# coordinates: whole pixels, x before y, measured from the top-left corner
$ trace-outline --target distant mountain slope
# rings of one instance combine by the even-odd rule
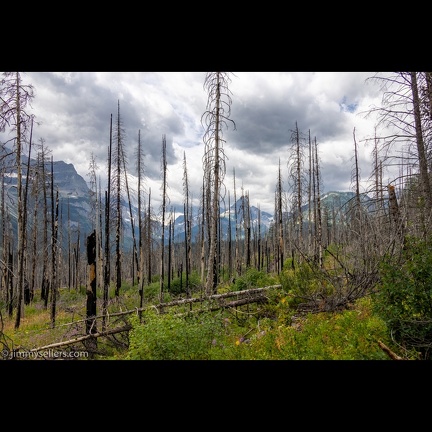
[[[52,172],[54,179],[54,198],[58,190],[59,198],[59,226],[67,230],[69,223],[72,232],[85,236],[91,233],[92,227],[90,191],[85,180],[77,173],[73,164],[68,164],[62,161],[53,161],[52,166]],[[8,212],[13,231],[16,233],[17,225],[17,175],[15,155],[5,155],[3,152],[2,159],[2,165],[4,169],[5,207]],[[34,187],[36,183],[33,177],[28,185],[28,197],[27,224],[33,224],[32,216],[35,200],[35,195]],[[22,168],[23,190],[26,186],[28,157],[22,156]],[[52,207],[50,183],[47,181],[47,203],[50,216]],[[44,169],[48,180],[51,176],[51,162],[44,163]],[[36,165],[36,161],[32,158],[29,163],[32,170]],[[75,234],[72,241],[76,241],[76,236]],[[42,192],[38,197],[41,201]],[[85,240],[80,243],[85,245]],[[42,186],[38,182],[40,189]]]
[[[53,161],[54,190],[59,192],[59,221],[65,233],[70,225],[73,235],[72,241],[76,241],[79,231],[81,238],[81,245],[85,248],[85,239],[93,229],[93,220],[91,200],[91,191],[84,178],[77,173],[73,164],[68,164],[63,161]],[[244,222],[245,210],[248,206],[247,197],[241,197],[228,209],[221,207],[220,224],[222,238],[227,240],[230,225],[231,227],[231,239],[236,236],[236,221],[238,229],[237,233],[240,238],[244,237]],[[16,190],[17,178],[14,155],[0,154],[2,166],[6,168],[4,174],[5,202],[11,221],[12,229],[16,230],[17,208]],[[331,191],[321,195],[321,205],[323,212],[326,208],[329,214],[336,214],[355,197],[354,192],[345,192]],[[264,235],[271,227],[274,221],[274,216],[254,206],[250,206],[249,213],[252,233]],[[123,233],[123,245],[126,249],[130,249],[133,243],[129,205],[124,199],[122,203]],[[183,242],[185,227],[183,214],[174,215],[174,241]],[[192,241],[198,241],[201,216],[198,208],[193,208],[191,218],[191,229]],[[132,213],[135,223],[136,239],[138,236],[138,211],[135,204],[137,200],[135,196],[131,196],[131,202]],[[27,170],[27,157],[23,156],[23,181],[25,186]],[[302,209],[304,221],[307,223],[309,215],[308,205],[304,205]],[[45,162],[45,171],[47,175],[51,175],[51,162]],[[366,195],[361,195],[362,202],[368,205],[373,201]],[[165,237],[167,243],[169,238],[168,231],[169,227],[167,222]],[[160,237],[161,230],[155,230],[155,238]],[[51,209],[50,190],[48,192],[49,209]],[[32,183],[29,183],[29,198],[32,191]],[[31,167],[35,165],[35,160],[31,160]],[[313,215],[310,220],[313,224]]]

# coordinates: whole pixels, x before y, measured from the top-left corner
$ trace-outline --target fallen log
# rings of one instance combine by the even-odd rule
[[[65,341],[44,346],[36,348],[29,350],[31,352],[36,352],[48,349],[61,347],[64,346],[71,345],[75,343],[90,339],[96,338],[113,334],[131,330],[132,326],[130,325],[126,325],[122,327],[109,330],[91,334],[84,336]]]
[[[172,301],[144,307],[126,311],[109,313],[105,316],[108,318],[116,317],[145,311],[155,307],[158,310],[162,309],[166,307],[177,306],[193,303],[203,302],[222,299],[236,296],[240,296],[242,297],[260,293],[276,288],[281,288],[281,285],[272,285],[266,287],[237,291],[233,291],[221,294],[217,294],[206,297],[189,298]],[[68,326],[87,321],[86,319],[82,319],[63,324],[60,326]],[[103,316],[99,315],[94,318],[99,319],[103,318]]]
[[[378,341],[378,343],[380,347],[391,359],[396,360],[403,360],[403,358],[399,356],[391,350],[385,344],[380,341]]]
[[[205,309],[208,311],[213,311],[224,308],[234,307],[257,302],[264,302],[268,299],[262,294],[266,291],[273,288],[280,288],[282,285],[273,285],[265,287],[246,290],[236,291],[213,295],[208,297],[192,298],[183,299],[151,306],[115,313],[108,314],[109,317],[131,314],[146,310],[150,308],[162,308],[172,306],[176,306],[196,302],[204,302],[213,300],[217,301],[236,296],[245,297],[226,303],[220,303],[216,306]],[[31,349],[30,352],[34,352],[70,345],[87,340],[127,331],[131,330],[132,325],[126,325],[122,327],[95,333],[65,341]],[[88,321],[85,319],[72,322],[65,325],[70,325]],[[100,315],[91,319],[103,318]],[[204,312],[204,310],[199,310],[196,312]],[[178,315],[187,315],[189,313]]]

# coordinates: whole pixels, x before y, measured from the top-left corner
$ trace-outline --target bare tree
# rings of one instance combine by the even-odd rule
[[[219,266],[217,262],[218,238],[218,227],[220,208],[220,199],[224,197],[223,188],[223,182],[225,174],[225,163],[226,158],[223,147],[223,133],[222,126],[227,126],[228,121],[232,123],[235,130],[235,122],[229,118],[231,111],[231,106],[232,102],[228,86],[231,80],[227,72],[213,72],[206,75],[204,86],[208,93],[207,109],[201,119],[205,121],[205,133],[203,139],[205,145],[204,164],[205,178],[209,180],[206,187],[210,193],[210,200],[208,203],[208,212],[210,212],[210,229],[208,266],[206,282],[206,294],[210,295],[216,292],[218,277],[217,270]]]
[[[31,103],[34,97],[34,90],[32,85],[23,85],[20,72],[4,72],[3,77],[0,82],[0,131],[5,131],[8,127],[14,134],[14,148],[16,157],[17,175],[17,230],[18,234],[17,251],[18,258],[17,283],[17,292],[18,296],[17,311],[15,323],[15,328],[19,328],[22,315],[24,311],[23,297],[24,285],[25,236],[24,215],[24,210],[22,180],[22,157],[23,147],[26,141],[32,122],[33,116],[27,113],[26,109]]]
[[[405,164],[408,172],[397,177],[393,174],[393,180],[386,183],[399,184],[401,189],[415,176],[418,180],[419,187],[417,191],[417,212],[423,220],[430,220],[432,213],[432,189],[430,177],[431,162],[430,141],[431,137],[430,82],[430,73],[410,72],[397,72],[390,74],[378,74],[368,79],[379,82],[383,93],[382,106],[376,107],[366,112],[366,117],[377,113],[377,121],[376,130],[381,129],[372,139],[380,143],[379,151],[381,155],[380,170],[388,169]],[[425,224],[425,228],[431,224]]]
[[[50,151],[45,146],[45,140],[41,138],[40,141],[37,162],[37,167],[41,181],[42,195],[42,211],[43,217],[42,226],[43,224],[42,255],[42,271],[41,294],[41,299],[44,300],[44,307],[47,308],[48,306],[49,293],[50,289],[49,268],[48,239],[48,230],[49,222],[48,218],[49,214],[48,207],[48,188],[49,184],[52,180],[46,168],[46,163],[48,163]]]
[[[87,238],[86,247],[87,245],[87,261],[89,269],[88,274],[88,280],[86,292],[86,334],[97,333],[96,321],[97,305],[96,291],[97,287],[96,262],[97,257],[96,252],[97,245],[96,240],[96,230],[94,229],[92,233]]]
[[[323,222],[322,224],[321,203],[321,180],[319,159],[318,152],[318,146],[316,136],[313,143],[314,158],[313,156],[313,167],[314,189],[316,188],[316,196],[314,200],[314,205],[316,209],[315,225],[316,229],[315,238],[316,236],[317,252],[317,260],[320,267],[323,268],[324,264],[323,257],[323,249],[322,230]]]
[[[152,239],[152,218],[151,195],[151,189],[149,189],[147,215],[145,222],[146,224],[145,230],[146,234],[148,254],[147,261],[147,284],[151,284],[152,278],[152,266],[153,262],[152,257],[153,244]]]
[[[139,262],[138,277],[140,300],[140,308],[144,307],[143,306],[144,290],[144,257],[143,244],[142,239],[144,234],[142,212],[142,186],[144,175],[145,170],[144,159],[144,155],[141,142],[141,132],[139,129],[138,134],[138,142],[136,154],[136,166],[138,181],[138,189],[137,193],[138,207],[138,248]]]
[[[420,175],[422,182],[423,193],[425,202],[425,207],[429,216],[432,209],[432,190],[429,175],[427,156],[424,140],[422,122],[420,101],[417,80],[417,72],[411,72],[411,87],[413,103],[414,116],[415,134],[419,164]]]
[[[183,182],[184,204],[184,218],[185,240],[185,281],[185,287],[188,298],[191,295],[189,283],[189,279],[191,270],[191,231],[190,208],[190,199],[189,182],[187,169],[186,156],[184,151],[183,166]]]
[[[120,113],[120,102],[118,101],[117,121],[116,122],[113,129],[114,135],[114,147],[113,160],[115,167],[113,178],[115,194],[115,272],[116,276],[115,283],[115,297],[119,296],[122,280],[122,264],[121,249],[122,227],[122,193],[124,189],[122,174],[124,150],[123,152],[125,134]]]
[[[275,201],[275,228],[276,232],[275,251],[275,264],[277,275],[282,271],[284,258],[284,249],[285,241],[284,237],[283,220],[283,195],[282,178],[280,160],[279,161],[278,174],[276,190]]]
[[[239,248],[239,239],[240,235],[239,230],[239,225],[237,205],[236,182],[235,168],[234,170],[233,168],[233,176],[234,198],[234,212],[235,220],[234,218],[235,230],[235,264],[236,272],[237,276],[240,276],[242,272],[242,266]]]
[[[54,189],[53,160],[51,157],[51,227],[52,231],[51,240],[51,288],[51,308],[50,312],[51,326],[54,329],[56,320],[56,310],[58,291],[58,269],[57,265],[58,239],[58,216],[59,194],[58,187],[56,191],[56,197],[54,201]]]
[[[162,304],[164,297],[164,285],[165,263],[165,224],[166,208],[169,201],[167,194],[167,169],[166,146],[166,137],[165,133],[162,137],[162,157],[161,161],[162,165],[162,173],[163,179],[161,189],[162,187],[161,222],[161,252],[160,275],[160,301]]]
[[[33,116],[31,119],[30,137],[28,147],[28,156],[25,177],[26,178],[24,191],[23,204],[23,248],[25,252],[27,249],[27,224],[28,216],[27,218],[28,198],[28,192],[31,174],[30,166],[31,164],[32,135],[33,129]],[[24,295],[24,304],[30,304],[32,297],[32,290],[29,283],[28,278],[24,274],[24,287],[22,291]],[[23,260],[23,273],[27,258],[28,254],[24,253]],[[22,303],[22,299],[18,301]]]
[[[303,240],[303,208],[302,210],[304,196],[303,195],[304,173],[304,168],[303,137],[296,122],[295,127],[291,135],[291,140],[293,145],[290,153],[288,162],[289,176],[292,185],[293,203],[293,211],[294,221],[293,219],[295,234],[295,240],[297,243],[297,247],[302,250]]]
[[[101,265],[102,261],[101,257],[102,253],[101,218],[100,194],[98,190],[97,171],[99,168],[96,162],[95,156],[92,152],[90,156],[89,171],[90,197],[92,221],[92,225],[95,236],[94,243],[95,241],[95,270],[96,274],[101,273]],[[98,285],[100,284],[100,277],[94,277]]]
[[[111,221],[110,217],[111,209],[111,175],[112,153],[112,128],[113,130],[112,113],[110,119],[110,136],[109,138],[107,167],[108,173],[107,189],[105,192],[105,244],[104,257],[105,261],[104,266],[104,286],[103,290],[102,313],[103,317],[102,322],[102,330],[106,330],[106,318],[108,303],[110,280],[110,225]]]
[[[122,155],[123,165],[123,169],[125,180],[125,184],[128,201],[129,213],[131,224],[131,229],[133,244],[133,260],[132,265],[135,261],[135,266],[137,271],[138,277],[138,286],[140,281],[140,264],[138,258],[138,253],[135,232],[135,225],[133,213],[132,209],[130,189],[129,187],[127,170],[126,167],[127,163],[124,151]],[[132,284],[134,284],[134,272],[132,272]]]

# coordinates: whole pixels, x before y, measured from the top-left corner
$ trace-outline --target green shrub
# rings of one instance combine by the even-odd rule
[[[319,272],[315,272],[308,264],[304,263],[296,266],[295,270],[290,268],[286,268],[280,273],[279,277],[282,288],[290,297],[289,302],[290,308],[295,308],[307,298],[319,292],[325,296],[331,294],[333,286],[326,281],[321,280],[322,276]]]
[[[176,276],[171,282],[169,290],[170,293],[175,296],[186,293],[186,280],[184,273],[181,278]],[[191,291],[194,291],[196,286],[200,285],[201,281],[200,282],[200,277],[197,272],[193,272],[193,273],[189,275],[188,280],[189,287]]]
[[[245,290],[253,288],[259,288],[272,285],[277,284],[277,279],[266,272],[258,270],[254,268],[249,268],[242,276],[237,277],[232,287],[232,291],[238,291]]]
[[[186,316],[177,316],[171,313],[159,314],[152,309],[143,313],[143,320],[140,324],[137,316],[132,317],[131,321],[133,328],[129,334],[130,344],[127,357],[128,360],[204,360],[209,359],[209,352],[212,345],[222,332],[223,328],[222,321],[219,316],[209,313],[205,313]]]
[[[250,357],[257,359],[288,360],[385,360],[389,359],[379,346],[378,341],[386,341],[386,327],[383,321],[372,315],[370,307],[360,306],[363,310],[358,309],[331,314],[326,313],[310,314],[300,320],[294,325],[282,325],[279,321],[267,322],[267,327],[254,335],[248,348]]]
[[[406,350],[405,356],[412,356],[413,351],[418,352],[418,358],[425,360],[431,360],[432,334],[432,241],[419,239],[410,237],[406,239],[402,254],[401,260],[397,261],[394,257],[386,257],[380,265],[380,273],[381,279],[374,297],[374,312],[385,321],[389,332],[396,343]]]
[[[377,317],[372,314],[372,308],[370,299],[361,299],[354,310],[331,314],[326,313],[312,314],[302,318],[294,325],[287,325],[283,319],[262,319],[254,331],[248,333],[247,338],[239,336],[227,338],[219,345],[211,348],[211,358],[235,360],[364,360],[389,360],[389,358],[379,346],[378,341],[382,341],[388,344],[385,323]]]

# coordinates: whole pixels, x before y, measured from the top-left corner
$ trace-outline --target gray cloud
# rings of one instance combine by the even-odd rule
[[[125,136],[125,146],[130,174],[135,174],[138,137],[140,131],[145,162],[146,178],[153,191],[161,184],[161,162],[162,136],[166,135],[170,193],[181,209],[183,157],[186,153],[191,192],[199,200],[202,182],[203,128],[201,118],[206,109],[207,95],[204,88],[205,72],[76,72],[68,73],[34,72],[25,74],[25,80],[33,85],[36,91],[33,108],[36,119],[42,123],[34,130],[34,141],[43,138],[47,147],[52,150],[54,159],[74,164],[77,170],[86,180],[91,152],[95,157],[102,183],[106,180],[106,167],[111,115],[116,123],[118,102]],[[251,202],[267,211],[272,211],[279,160],[286,188],[289,184],[287,166],[291,145],[291,134],[296,124],[305,136],[310,132],[319,144],[323,190],[346,190],[350,187],[353,149],[353,130],[355,126],[358,142],[373,132],[373,119],[366,119],[357,114],[374,103],[379,105],[381,97],[378,87],[364,82],[374,73],[338,72],[303,73],[297,72],[239,72],[231,76],[230,88],[232,101],[230,118],[235,122],[236,130],[229,121],[223,131],[227,161],[226,186],[233,198],[233,169],[236,174],[237,196],[241,194],[241,187],[249,191]],[[370,149],[363,146],[360,156],[363,178],[367,179],[370,169]],[[156,191],[151,194],[156,201],[160,199]],[[0,140],[5,142],[5,134],[1,134]]]

